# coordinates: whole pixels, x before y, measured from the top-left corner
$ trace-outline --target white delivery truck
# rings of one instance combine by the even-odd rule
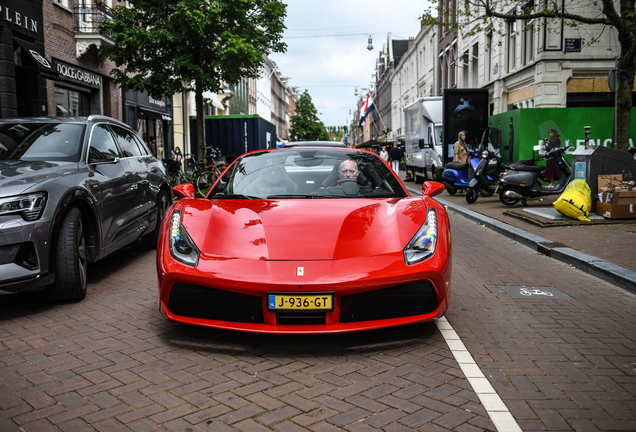
[[[405,122],[405,153],[407,177],[412,176],[415,182],[419,183],[426,179],[434,179],[441,182],[441,175],[444,166],[442,148],[442,132],[443,104],[442,97],[425,97],[418,99],[404,108]]]

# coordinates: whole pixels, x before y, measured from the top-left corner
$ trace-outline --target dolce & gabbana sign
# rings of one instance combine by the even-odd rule
[[[102,84],[102,77],[99,75],[89,71],[80,68],[76,66],[57,61],[55,61],[55,67],[59,74],[59,79],[95,88],[101,88]]]

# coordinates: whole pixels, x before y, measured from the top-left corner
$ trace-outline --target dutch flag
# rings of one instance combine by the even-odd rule
[[[367,96],[366,101],[364,101],[361,107],[359,123],[360,127],[361,126],[365,124],[365,120],[368,114],[375,108],[374,103],[369,93],[368,92]]]

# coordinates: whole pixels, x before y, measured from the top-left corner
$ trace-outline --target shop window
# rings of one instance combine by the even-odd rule
[[[62,117],[77,116],[86,116],[90,114],[90,97],[86,94],[58,87],[55,87],[56,116]]]

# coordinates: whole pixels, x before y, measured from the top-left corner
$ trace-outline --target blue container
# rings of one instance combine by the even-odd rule
[[[227,116],[205,116],[206,140],[206,146],[210,147],[219,148],[223,156],[230,159],[251,151],[276,147],[276,126],[257,115],[231,115]],[[196,117],[192,116],[190,120],[190,148],[190,152],[199,160],[199,150],[197,146]]]

